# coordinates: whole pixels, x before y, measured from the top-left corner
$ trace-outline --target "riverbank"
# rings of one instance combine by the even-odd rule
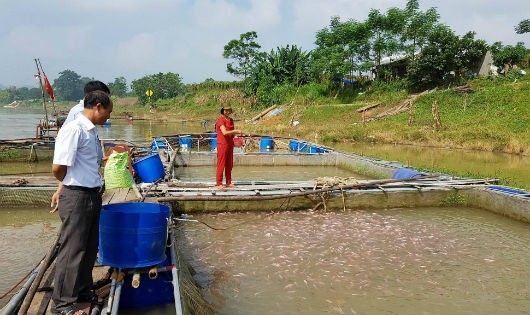
[[[215,90],[199,91],[171,101],[163,101],[143,107],[138,105],[122,105],[117,101],[116,112],[121,113],[128,111],[138,116],[173,121],[188,119],[202,120],[207,119],[214,121],[218,117],[219,99],[231,104],[235,109],[233,116],[239,120],[236,125],[247,133],[299,138],[328,145],[339,143],[361,143],[402,144],[429,147],[478,150],[530,156],[530,74],[517,78],[484,78],[472,80],[464,87],[439,89],[413,96],[400,89],[386,91],[376,87],[365,89],[348,98],[349,103],[344,103],[344,98],[313,96],[301,93],[293,96],[283,104],[279,104],[273,113],[254,120],[263,110],[246,104],[243,95],[232,90]],[[193,107],[185,102],[184,98],[193,100]]]

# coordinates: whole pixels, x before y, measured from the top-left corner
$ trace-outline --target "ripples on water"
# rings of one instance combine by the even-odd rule
[[[0,255],[0,294],[4,294],[8,290],[34,268],[37,264],[45,255],[57,235],[60,222],[57,214],[50,214],[48,209],[0,209],[0,246],[2,250],[2,255]],[[9,296],[0,301],[0,305],[4,305],[10,297]]]
[[[216,227],[234,227],[224,231],[213,231],[202,225],[187,223],[182,230],[187,255],[197,272],[196,279],[207,287],[211,298],[221,305],[220,314],[476,314],[529,314],[529,242],[527,225],[481,210],[464,208],[432,209],[401,209],[369,212],[359,211],[342,213],[298,212],[285,212],[272,214],[254,213],[226,213],[215,215],[201,215],[194,217]]]

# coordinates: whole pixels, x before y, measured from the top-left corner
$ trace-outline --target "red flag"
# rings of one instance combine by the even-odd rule
[[[45,87],[46,91],[52,100],[54,100],[54,92],[50,83],[45,73],[43,72]]]

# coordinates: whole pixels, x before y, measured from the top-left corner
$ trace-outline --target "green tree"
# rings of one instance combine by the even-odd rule
[[[353,66],[351,56],[351,52],[347,50],[348,34],[345,30],[345,24],[341,22],[339,17],[335,16],[330,19],[329,27],[319,30],[316,34],[316,38],[315,43],[316,47],[311,54],[311,71],[314,78],[321,83],[327,85],[329,89],[334,89],[338,87],[342,78],[349,73]],[[355,23],[353,20],[349,22]]]
[[[123,77],[117,77],[119,78],[115,78],[114,82],[109,83],[107,84],[111,93],[111,95],[115,96],[122,97],[126,96],[127,92],[127,83],[125,78]]]
[[[419,5],[418,0],[409,0],[404,11],[406,15],[406,21],[403,30],[403,39],[409,42],[406,49],[411,59],[415,59],[415,53],[423,48],[429,34],[438,22],[439,18],[439,15],[436,8],[431,8],[424,12],[419,11]]]
[[[159,99],[165,99],[175,97],[182,95],[186,92],[186,86],[183,84],[179,74],[173,73],[160,73],[143,77],[137,80],[132,81],[131,85],[133,94],[138,97],[139,104],[147,104],[150,100],[153,102]],[[147,90],[153,90],[153,94],[150,98],[146,94]]]
[[[493,54],[494,64],[499,67],[504,68],[510,69],[515,65],[521,64],[529,54],[529,50],[524,46],[524,43],[520,42],[513,46],[509,45],[503,46],[501,42],[495,42],[490,48]]]
[[[76,72],[67,69],[59,73],[59,77],[54,80],[53,87],[55,93],[59,99],[69,101],[75,101],[81,99],[84,95],[83,88],[84,84],[80,76]]]
[[[370,26],[373,33],[372,42],[372,46],[373,58],[375,62],[376,69],[375,73],[377,78],[383,75],[381,72],[381,61],[383,57],[391,56],[400,52],[403,50],[402,34],[406,23],[406,16],[405,12],[397,8],[390,8],[386,14],[381,14],[379,10],[374,9],[370,10],[366,23]]]
[[[448,26],[439,24],[435,27],[428,37],[426,45],[423,50],[421,55],[410,63],[408,69],[408,79],[412,89],[417,90],[438,85],[448,82],[462,79],[468,73],[470,73],[486,52],[487,48],[485,41],[481,40],[474,40],[475,32],[469,32],[460,39]]]
[[[0,92],[0,104],[7,104],[11,102],[13,102],[9,100],[11,99],[8,90],[8,89],[1,89]]]
[[[223,57],[226,59],[232,59],[235,61],[227,64],[227,72],[238,77],[247,78],[252,69],[260,60],[265,55],[258,50],[262,47],[254,41],[257,37],[257,33],[253,31],[241,34],[239,40],[231,40],[224,47]]]
[[[514,27],[517,34],[521,34],[528,33],[530,32],[530,19],[526,19],[521,21],[520,21],[518,25]]]

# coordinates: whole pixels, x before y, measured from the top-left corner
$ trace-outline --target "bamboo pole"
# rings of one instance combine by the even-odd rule
[[[259,119],[271,111],[277,108],[279,106],[275,105],[273,105],[268,108],[264,110],[250,120],[250,122],[253,122]]]
[[[2,315],[9,315],[13,314],[19,304],[21,300],[25,295],[27,291],[29,286],[31,286],[35,279],[37,274],[42,270],[45,269],[43,265],[43,260],[33,271],[22,287],[12,298],[8,303],[2,310]],[[21,314],[20,312],[17,314]],[[26,313],[21,313],[24,314]]]
[[[54,115],[57,115],[57,111],[55,107],[55,103],[54,99],[51,99],[52,103],[53,111],[54,111]],[[39,58],[37,58],[37,60],[41,70],[42,70],[43,74],[45,75],[42,65]]]
[[[46,106],[45,101],[45,95],[43,87],[41,75],[39,66],[38,65],[38,59],[34,58],[37,70],[37,72],[36,77],[38,78],[41,91],[43,106],[45,113],[46,128],[48,128],[48,115]]]
[[[46,271],[56,256],[58,251],[60,238],[60,231],[57,236],[55,241],[50,248],[44,259],[44,263],[42,267],[37,274],[35,279],[32,283],[30,287],[26,296],[25,297],[18,313],[20,315],[25,315],[30,307],[33,300],[35,294]]]
[[[157,202],[186,201],[258,201],[273,200],[318,194],[334,191],[357,188],[376,187],[382,184],[416,181],[415,180],[438,177],[440,175],[430,175],[418,178],[398,179],[377,180],[370,183],[364,183],[348,185],[342,185],[334,187],[318,189],[310,191],[299,192],[286,194],[252,196],[203,196],[205,195],[197,196],[176,196],[162,197],[156,198]]]

